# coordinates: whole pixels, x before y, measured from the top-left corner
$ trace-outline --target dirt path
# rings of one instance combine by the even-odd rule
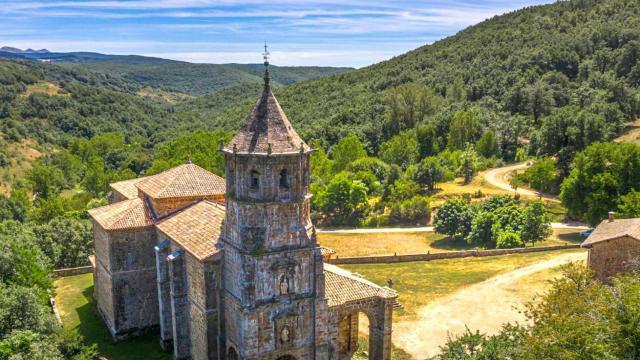
[[[448,296],[433,301],[419,310],[417,320],[394,322],[393,339],[394,344],[409,353],[416,359],[423,359],[433,357],[439,353],[439,346],[446,344],[448,333],[457,334],[465,331],[465,324],[472,330],[478,329],[483,333],[491,334],[495,333],[507,322],[525,322],[525,317],[521,311],[525,302],[536,294],[545,290],[548,285],[545,281],[526,282],[530,277],[536,274],[556,267],[571,261],[577,261],[586,259],[586,253],[568,253],[497,276],[454,293]]]
[[[509,175],[515,171],[524,170],[530,166],[527,162],[497,168],[490,169],[484,173],[484,179],[492,185],[501,189],[512,192],[516,191],[509,183],[507,179]],[[539,193],[530,189],[518,188],[517,193],[524,196],[538,197]],[[559,200],[555,197],[542,194],[542,198],[549,201],[557,202]]]

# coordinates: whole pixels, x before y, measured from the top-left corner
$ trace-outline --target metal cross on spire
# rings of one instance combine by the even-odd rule
[[[268,47],[266,42],[265,40],[263,56],[264,61],[264,65],[267,66],[269,65],[269,58],[270,54],[268,50]]]
[[[264,51],[263,56],[265,69],[264,78],[265,84],[265,88],[269,87],[270,78],[269,73],[269,67],[268,69],[269,63],[269,55],[270,55],[266,41],[265,40]]]

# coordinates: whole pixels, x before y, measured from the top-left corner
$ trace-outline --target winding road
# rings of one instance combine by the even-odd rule
[[[509,183],[508,178],[514,171],[524,170],[530,166],[529,162],[525,162],[503,167],[495,168],[488,170],[484,173],[484,180],[488,183],[503,190],[511,192],[516,192],[523,196],[537,197],[541,195],[537,192],[529,189],[523,188],[514,189]],[[555,197],[542,194],[542,199],[556,202],[560,201]]]

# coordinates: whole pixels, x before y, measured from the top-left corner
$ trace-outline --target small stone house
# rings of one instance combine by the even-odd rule
[[[229,144],[221,148],[225,158],[225,180],[193,164],[182,165],[157,175],[112,184],[111,205],[89,210],[94,226],[95,257],[94,264],[94,295],[98,309],[114,339],[118,340],[152,331],[158,331],[161,347],[172,350],[174,359],[272,359],[276,360],[309,359],[350,359],[357,348],[359,315],[369,318],[369,358],[387,360],[391,358],[392,313],[398,295],[391,288],[379,286],[341,268],[325,263],[335,251],[319,247],[310,215],[310,155],[313,151],[296,133],[270,89],[267,66],[263,93],[240,130]]]
[[[630,263],[640,258],[640,218],[628,219],[614,219],[613,214],[609,214],[609,219],[602,221],[582,244],[581,247],[588,249],[588,265],[596,274],[599,279],[606,282],[611,277],[619,273],[624,273],[628,271]]]

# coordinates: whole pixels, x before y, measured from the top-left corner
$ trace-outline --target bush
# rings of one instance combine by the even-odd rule
[[[517,232],[509,231],[504,231],[498,235],[496,242],[496,248],[501,249],[513,248],[517,248],[524,247],[524,243]]]
[[[449,236],[456,239],[464,239],[469,233],[471,229],[471,223],[474,216],[474,210],[464,199],[449,199],[436,212],[434,221],[435,231]]]
[[[428,197],[420,196],[414,196],[414,197],[392,205],[390,216],[391,221],[395,224],[420,225],[424,225],[428,223],[430,219],[430,200]]]

